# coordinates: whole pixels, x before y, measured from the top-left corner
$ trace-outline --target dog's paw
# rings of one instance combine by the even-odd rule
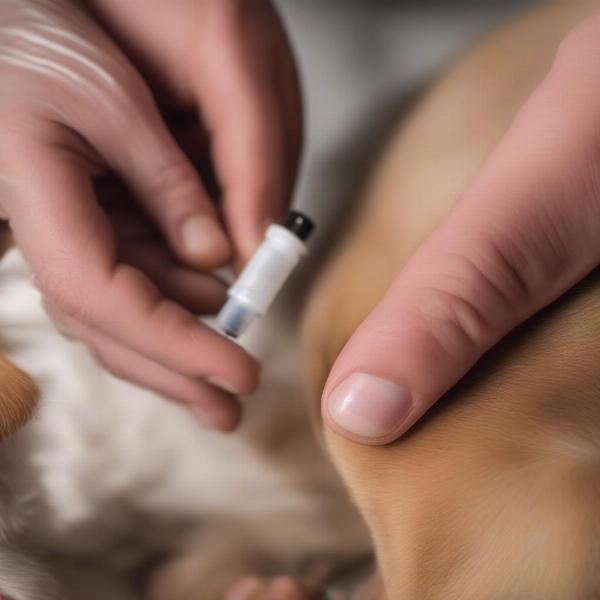
[[[325,600],[325,596],[318,590],[312,589],[298,580],[291,577],[287,577],[283,576],[270,580],[257,577],[250,577],[242,579],[233,585],[226,596],[224,600]]]

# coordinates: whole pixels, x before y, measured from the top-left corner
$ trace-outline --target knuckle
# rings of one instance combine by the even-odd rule
[[[563,275],[568,272],[576,262],[578,252],[583,253],[588,246],[587,242],[596,236],[586,235],[582,206],[575,212],[572,205],[562,206],[547,202],[536,211],[536,228],[525,226],[506,233],[501,237],[490,242],[492,268],[490,272],[499,289],[503,291],[508,303],[519,321],[537,306],[545,304],[559,291]],[[598,221],[590,216],[589,222],[594,224]]]
[[[495,295],[498,300],[502,301],[504,307],[509,309],[526,304],[531,295],[531,287],[527,273],[530,260],[526,249],[512,235],[502,240],[490,239],[488,252],[491,268],[478,267],[478,273],[479,277]]]
[[[487,321],[479,307],[465,296],[455,292],[451,292],[437,286],[430,286],[421,290],[422,298],[417,309],[411,312],[407,321],[412,329],[425,332],[427,343],[447,356],[461,356],[484,346],[488,327]]]
[[[447,354],[453,356],[475,351],[482,352],[503,333],[502,329],[507,322],[519,322],[531,295],[528,273],[529,260],[518,244],[490,242],[487,248],[481,248],[477,260],[462,254],[447,255],[452,265],[447,271],[440,273],[421,286],[416,295],[415,308],[411,312],[416,328],[426,332],[434,344]]]

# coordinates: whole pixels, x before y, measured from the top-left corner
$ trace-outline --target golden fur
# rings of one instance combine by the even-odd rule
[[[596,272],[572,292],[511,335],[482,361],[407,437],[387,447],[364,447],[326,432],[327,445],[372,533],[385,592],[377,585],[365,596],[393,600],[586,600],[600,596],[600,518],[600,277]],[[549,69],[560,40],[597,2],[551,2],[491,36],[463,59],[427,96],[419,108],[394,138],[374,175],[354,224],[330,263],[312,297],[305,324],[309,387],[316,416],[326,375],[347,339],[377,301],[415,248],[443,217],[511,121],[519,107]]]
[[[14,365],[4,357],[0,355],[0,440],[6,438],[26,423],[32,416],[37,405],[38,395],[38,389],[36,385],[28,375]]]
[[[0,354],[0,440],[5,439],[28,422],[33,415],[37,406],[39,392],[37,386],[29,376],[13,364],[4,356]],[[0,258],[12,243],[11,235],[6,227],[0,227]]]

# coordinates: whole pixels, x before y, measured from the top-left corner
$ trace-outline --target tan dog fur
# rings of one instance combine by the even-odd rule
[[[9,436],[29,421],[33,414],[37,405],[38,395],[38,388],[28,375],[14,365],[4,357],[0,356],[0,399],[0,440]]]
[[[373,536],[384,589],[375,583],[365,597],[393,600],[587,600],[600,596],[600,518],[600,279],[596,272],[574,291],[505,340],[405,438],[387,447],[362,447],[326,431],[327,445]],[[309,308],[305,326],[310,393],[317,415],[321,392],[330,367],[349,336],[377,302],[411,253],[446,213],[514,117],[516,111],[550,67],[561,38],[598,3],[570,1],[547,4],[490,37],[470,53],[429,94],[417,111],[395,136],[375,174],[355,222],[322,277]]]
[[[39,392],[37,386],[29,376],[13,364],[4,356],[0,354],[0,441],[9,436],[30,420],[37,406]],[[0,227],[0,258],[12,244],[12,238],[7,227]]]
[[[374,579],[361,597],[394,600],[537,600],[587,600],[600,595],[598,564],[600,525],[598,520],[600,457],[600,369],[600,278],[596,273],[573,292],[511,336],[473,371],[415,430],[399,442],[384,448],[363,447],[326,432],[327,446],[372,532],[382,581]],[[472,51],[430,94],[394,138],[374,176],[356,220],[325,271],[313,295],[305,322],[309,392],[316,415],[324,382],[337,354],[359,323],[380,298],[409,255],[448,210],[510,122],[519,106],[547,71],[560,40],[596,3],[574,1],[550,3],[496,34]],[[3,359],[0,363],[0,437],[27,419],[35,406],[36,388],[29,378]]]

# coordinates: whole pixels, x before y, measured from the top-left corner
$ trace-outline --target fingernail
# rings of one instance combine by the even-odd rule
[[[207,377],[205,380],[206,382],[231,394],[236,395],[242,394],[241,392],[235,388],[232,384],[218,377]]]
[[[412,398],[410,393],[397,383],[372,375],[364,373],[354,373],[337,386],[329,396],[327,400],[327,409],[332,420],[343,430],[357,437],[368,439],[375,439],[384,437],[399,428],[406,419],[412,407]]]
[[[182,242],[186,252],[189,256],[200,259],[212,259],[214,256],[220,259],[229,255],[229,245],[227,239],[214,218],[206,214],[200,213],[196,213],[187,218],[183,223],[180,230]]]

